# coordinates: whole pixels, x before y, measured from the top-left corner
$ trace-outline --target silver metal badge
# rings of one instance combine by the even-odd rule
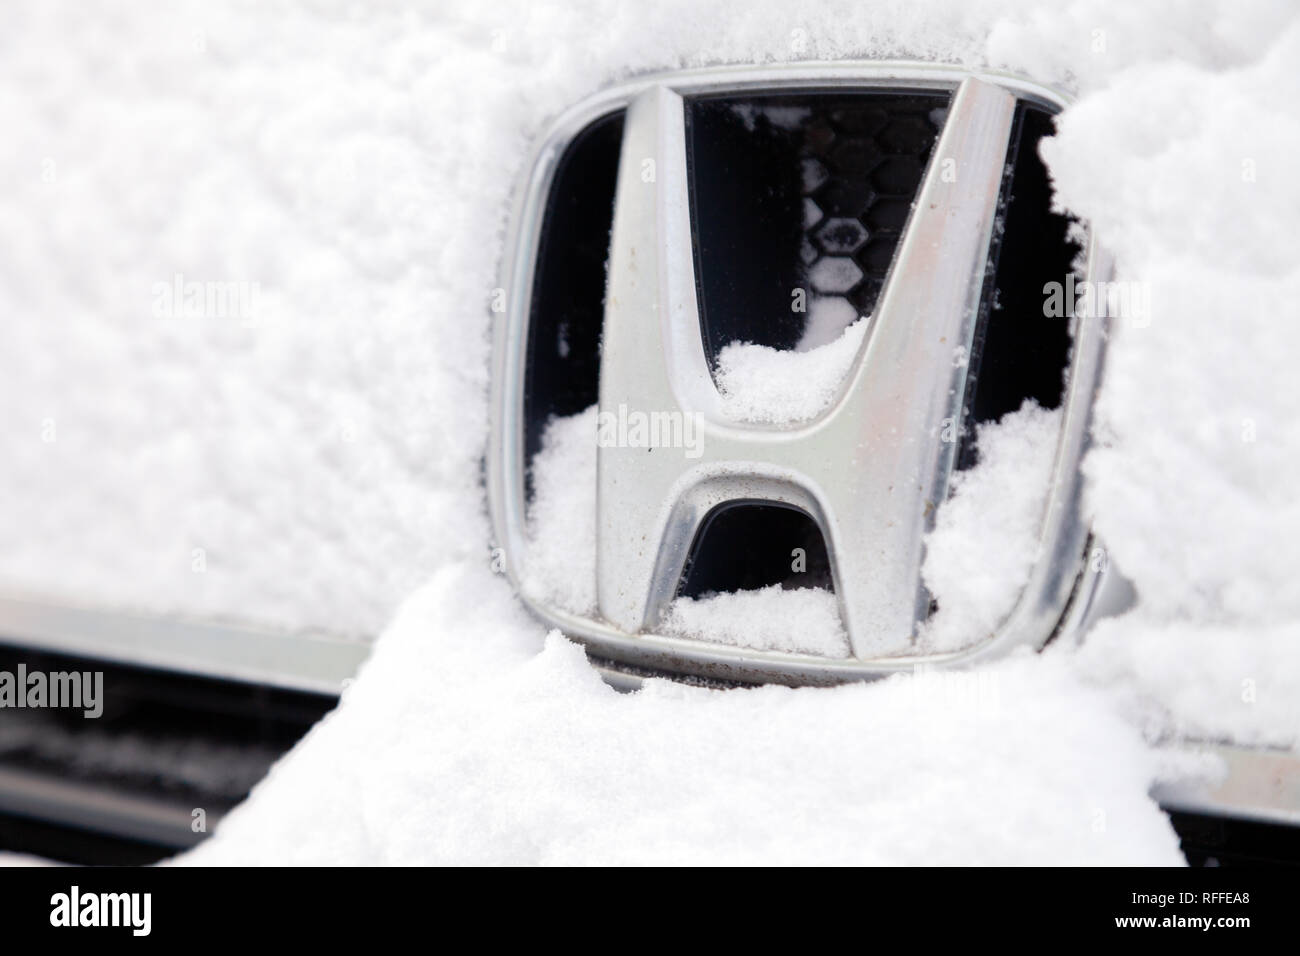
[[[595,656],[634,667],[733,680],[821,683],[914,668],[918,663],[970,663],[1021,645],[1040,646],[1060,629],[1078,629],[1095,606],[1103,574],[1090,571],[1084,558],[1089,534],[1080,519],[1078,468],[1104,347],[1101,323],[1077,320],[1064,400],[1064,421],[1034,571],[1014,610],[997,632],[959,653],[926,656],[907,649],[930,605],[920,579],[925,540],[955,467],[951,424],[960,421],[968,366],[957,357],[970,348],[987,273],[1017,105],[1025,100],[1059,110],[1061,96],[1023,81],[929,66],[844,64],[831,66],[699,71],[646,79],[603,94],[565,115],[543,141],[523,190],[507,255],[507,311],[497,330],[489,488],[495,530],[512,578],[523,575],[525,492],[522,409],[533,275],[546,197],[558,154],[569,138],[599,115],[625,109],[600,351],[599,406],[608,415],[673,415],[697,423],[701,438],[693,456],[606,442],[597,450],[597,614],[587,619],[525,598],[539,616],[587,644]],[[782,426],[737,422],[724,415],[703,339],[698,300],[685,103],[690,96],[738,91],[950,90],[951,101],[853,366],[829,407],[814,419]],[[754,650],[657,634],[701,524],[714,509],[735,501],[778,503],[804,511],[823,533],[851,656],[843,660]],[[1101,275],[1107,267],[1096,247],[1088,249],[1087,276]]]

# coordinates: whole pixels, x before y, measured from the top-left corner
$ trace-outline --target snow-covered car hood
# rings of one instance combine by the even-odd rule
[[[1300,740],[1300,510],[1286,478],[1300,463],[1300,390],[1290,367],[1300,348],[1296,149],[1300,142],[1300,21],[1286,3],[1202,3],[1168,9],[1094,0],[1061,6],[994,0],[980,3],[545,5],[448,4],[400,10],[288,4],[256,9],[204,4],[86,16],[69,4],[21,5],[0,40],[0,112],[5,128],[0,306],[7,315],[0,442],[0,593],[367,640],[384,633],[339,710],[316,728],[194,858],[203,861],[495,861],[1178,862],[1177,840],[1148,792],[1157,780],[1216,767],[1157,746],[1183,736],[1294,748]],[[829,690],[720,692],[653,681],[637,695],[615,695],[587,666],[580,650],[526,616],[492,565],[479,466],[486,438],[489,330],[509,201],[530,144],[556,112],[627,75],[685,65],[874,57],[917,58],[1025,74],[1077,96],[1043,150],[1063,205],[1104,236],[1120,277],[1149,285],[1152,319],[1114,332],[1085,473],[1090,521],[1140,598],[1133,612],[1098,627],[1080,649],[1057,647],[959,676],[922,675]],[[186,283],[243,296],[223,317],[186,311]]]

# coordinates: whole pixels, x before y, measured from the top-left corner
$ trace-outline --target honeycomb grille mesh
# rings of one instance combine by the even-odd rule
[[[687,118],[696,268],[702,329],[713,359],[730,342],[743,341],[784,349],[812,347],[874,309],[946,113],[948,92],[807,92],[751,97],[698,97],[688,102]]]
[[[936,106],[932,97],[891,99],[887,107],[862,104],[814,110],[801,131],[800,160],[804,198],[803,207],[804,234],[799,253],[813,294],[847,298],[859,315],[872,312],[895,252],[943,119],[944,107]]]

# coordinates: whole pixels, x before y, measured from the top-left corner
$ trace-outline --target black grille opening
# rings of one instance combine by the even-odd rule
[[[624,115],[621,111],[598,118],[573,138],[558,162],[543,218],[531,297],[524,390],[525,461],[530,463],[541,447],[543,433],[549,419],[577,414],[597,402],[599,387],[599,356],[616,183]]]
[[[32,853],[67,862],[116,865],[155,861],[196,843],[265,776],[272,764],[337,704],[337,697],[176,673],[0,644],[0,670],[16,673],[21,665],[31,672],[102,672],[103,712],[99,719],[86,719],[81,709],[7,709],[0,724],[0,850]],[[36,781],[53,796],[38,805],[11,789],[15,781]],[[195,833],[189,825],[193,809],[203,808],[209,829]],[[116,804],[148,807],[148,811],[109,813]]]
[[[1174,811],[1169,812],[1170,822],[1180,839],[1180,846],[1189,865],[1194,867],[1213,866],[1300,866],[1300,827],[1230,817]]]
[[[774,585],[789,589],[815,587],[833,590],[832,572],[824,539],[818,526],[806,512],[792,506],[764,501],[742,500],[719,505],[707,515],[695,537],[679,586],[678,596],[694,598],[713,593],[755,590]]]
[[[702,96],[688,100],[686,116],[698,300],[702,332],[712,365],[724,346],[738,340],[784,350],[822,344],[854,319],[873,310],[931,154],[950,97],[947,92],[910,93],[801,91],[760,97]],[[808,320],[816,308],[829,315],[836,327],[812,329]]]
[[[991,270],[972,343],[964,404],[965,422],[957,457],[957,468],[969,468],[978,461],[974,426],[999,419],[1031,398],[1044,408],[1059,408],[1063,400],[1071,346],[1070,318],[1045,316],[1043,287],[1050,282],[1064,282],[1080,249],[1069,238],[1071,219],[1051,210],[1052,190],[1048,171],[1037,153],[1040,141],[1053,133],[1053,117],[1045,108],[1023,103],[1018,108],[1008,155],[1009,176],[1004,180],[1000,218],[1003,228],[995,230],[990,255]]]

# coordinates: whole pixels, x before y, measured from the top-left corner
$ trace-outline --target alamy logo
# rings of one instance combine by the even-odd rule
[[[246,324],[253,324],[257,318],[261,289],[259,283],[242,281],[187,281],[183,274],[177,272],[170,282],[156,282],[152,289],[152,312],[158,318],[200,318],[237,319]]]
[[[25,664],[20,663],[15,671],[0,670],[0,709],[82,709],[85,717],[91,719],[99,718],[103,711],[103,672],[63,672],[29,671]]]
[[[1100,281],[1078,280],[1070,273],[1063,282],[1055,281],[1046,283],[1043,288],[1044,300],[1043,315],[1050,318],[1077,317],[1088,319],[1099,318],[1114,318],[1128,320],[1138,327],[1149,325],[1151,317],[1151,289],[1148,283],[1136,281]]]
[[[599,413],[597,423],[597,446],[601,448],[682,448],[687,459],[699,459],[703,452],[702,416],[698,412],[629,410],[627,403],[620,403],[615,411],[603,411]]]
[[[82,893],[77,885],[73,885],[68,893],[56,893],[51,898],[50,925],[56,927],[129,927],[134,936],[148,936],[151,931],[151,893]]]

